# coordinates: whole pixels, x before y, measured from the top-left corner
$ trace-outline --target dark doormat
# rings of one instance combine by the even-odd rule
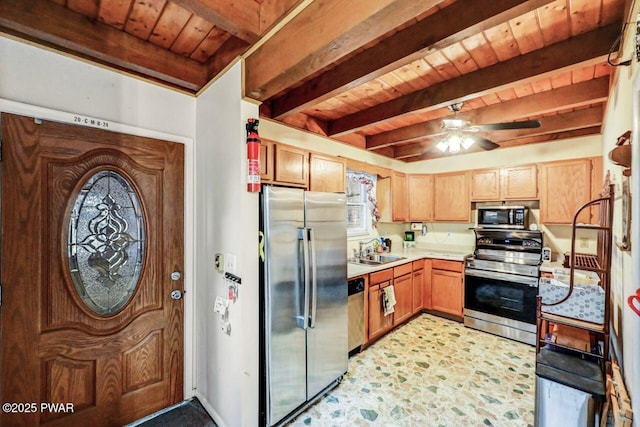
[[[126,426],[129,427],[151,427],[178,426],[201,427],[218,427],[197,399],[193,398],[146,417]]]

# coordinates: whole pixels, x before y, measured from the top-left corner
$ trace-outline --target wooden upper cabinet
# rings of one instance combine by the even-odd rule
[[[501,199],[508,200],[533,200],[538,198],[537,167],[536,165],[523,166],[506,168],[501,169],[501,184],[500,189]]]
[[[295,147],[279,144],[278,143],[275,154],[275,181],[285,183],[306,187],[308,184],[308,175],[309,153],[305,150]]]
[[[331,192],[341,193],[345,191],[346,179],[346,161],[341,158],[313,153],[310,153],[309,187],[310,191]]]
[[[261,182],[268,183],[273,182],[274,178],[275,154],[275,143],[272,141],[262,139],[264,140],[261,141],[259,154]]]
[[[421,174],[407,175],[407,187],[409,207],[409,221],[431,222],[433,219],[433,175]]]
[[[541,165],[540,188],[540,222],[550,224],[570,224],[578,208],[592,199],[591,174],[591,159],[586,159],[580,159],[545,163]],[[587,210],[582,217],[578,218],[579,222],[586,223],[590,222],[589,212]]]
[[[406,174],[397,172],[394,171],[391,176],[391,188],[392,210],[392,221],[406,221],[408,218],[408,203],[406,179]]]
[[[470,222],[470,211],[471,213],[468,179],[469,174],[465,171],[442,174],[438,174],[434,175],[434,212],[433,217],[434,221],[466,222]]]
[[[485,170],[474,170],[471,175],[471,200],[480,201],[499,200],[500,196],[500,169],[489,169]]]
[[[471,200],[476,201],[519,200],[533,200],[538,198],[537,171],[536,165],[523,166],[506,168],[498,168],[482,170],[473,170],[471,177]]]

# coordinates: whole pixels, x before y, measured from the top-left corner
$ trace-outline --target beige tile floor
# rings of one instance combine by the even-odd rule
[[[384,337],[349,361],[349,370],[342,383],[314,405],[294,419],[289,425],[296,426],[430,426],[533,426],[534,415],[535,376],[534,372],[535,354],[534,347],[466,328],[462,324],[433,316],[424,314]]]

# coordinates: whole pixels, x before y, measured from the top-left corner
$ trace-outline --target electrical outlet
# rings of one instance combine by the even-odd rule
[[[588,248],[589,246],[589,242],[587,238],[580,238],[579,240],[579,244],[580,248]]]
[[[214,265],[216,270],[220,272],[224,272],[224,255],[217,252],[214,256]]]

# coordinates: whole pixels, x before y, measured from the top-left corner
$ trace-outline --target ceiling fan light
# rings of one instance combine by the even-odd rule
[[[462,141],[462,147],[466,150],[470,148],[474,143],[475,141],[472,137],[468,136],[465,136]]]
[[[445,139],[439,141],[436,146],[440,151],[445,152],[446,152],[449,146]]]
[[[458,135],[452,135],[448,138],[449,150],[452,153],[456,153],[460,151],[461,144],[462,142],[462,138]]]

